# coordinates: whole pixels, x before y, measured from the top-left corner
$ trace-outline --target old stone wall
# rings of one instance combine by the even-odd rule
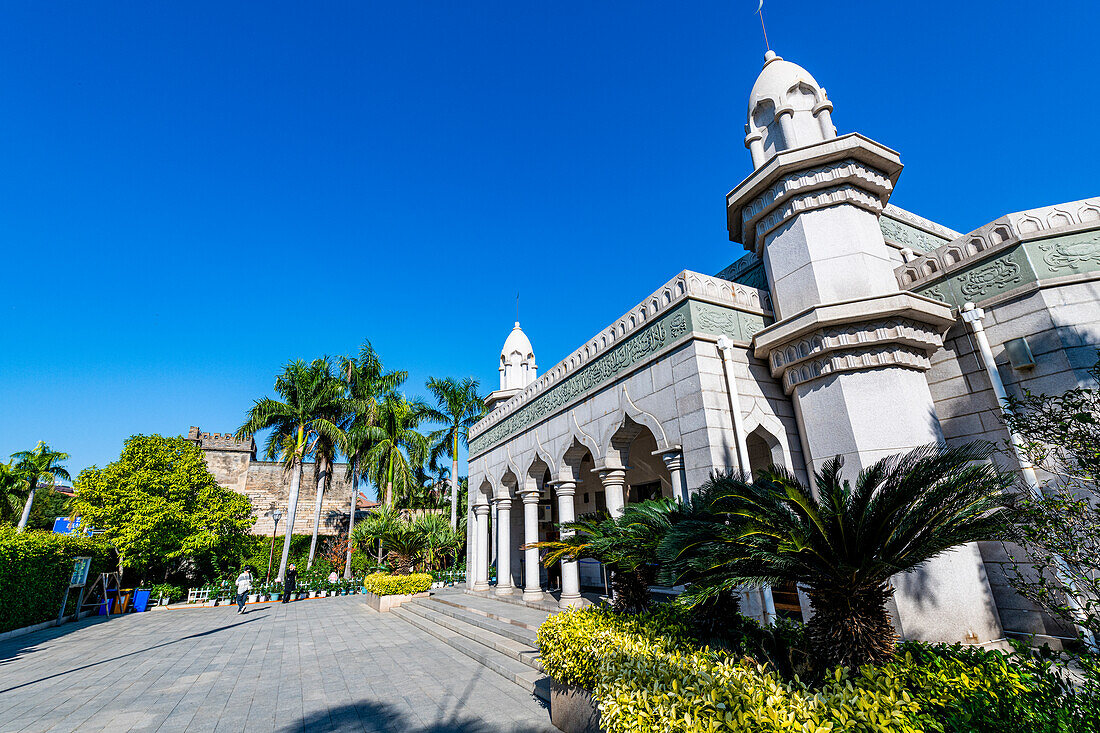
[[[250,499],[258,520],[252,530],[254,534],[271,534],[273,522],[265,513],[276,506],[285,512],[278,529],[279,534],[284,534],[286,527],[290,485],[291,478],[281,463],[253,461],[248,467],[247,480],[243,493]],[[331,484],[323,499],[319,533],[324,534],[336,534],[342,522],[346,520],[350,504],[350,484],[345,480],[346,464],[334,464]],[[301,534],[312,534],[317,488],[315,464],[308,463],[303,466],[296,517],[293,532]]]

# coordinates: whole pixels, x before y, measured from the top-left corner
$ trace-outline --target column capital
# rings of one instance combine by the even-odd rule
[[[668,450],[661,452],[655,452],[655,454],[660,456],[668,470],[672,472],[682,469],[684,464],[682,449]]]
[[[626,469],[622,467],[602,466],[598,466],[591,471],[597,474],[601,481],[605,484],[624,484],[626,477]]]
[[[506,509],[510,509],[513,502],[513,498],[509,496],[504,497],[494,497],[492,502],[498,509],[502,508]]]
[[[572,480],[561,480],[550,483],[556,496],[575,496],[576,490],[577,482]]]
[[[480,516],[488,516],[490,513],[490,505],[486,503],[482,504],[474,504],[474,509],[475,515]]]
[[[537,489],[531,489],[520,492],[520,496],[524,504],[537,504],[540,498],[540,491]]]

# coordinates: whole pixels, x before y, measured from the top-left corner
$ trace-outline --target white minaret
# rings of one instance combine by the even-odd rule
[[[508,399],[534,382],[537,376],[537,366],[531,343],[517,321],[505,342],[500,355],[499,369],[500,379],[500,389],[490,394],[486,399],[486,403],[490,408]]]
[[[924,372],[930,368],[930,356],[942,347],[942,334],[955,322],[950,306],[901,290],[894,274],[895,263],[880,231],[879,218],[903,169],[898,153],[854,132],[838,137],[832,122],[832,105],[815,79],[806,70],[770,52],[750,95],[745,140],[755,170],[726,197],[729,236],[763,259],[777,321],[753,337],[754,355],[766,361],[792,402],[809,465],[816,470],[832,456],[843,455],[846,478],[884,457],[944,440]],[[989,642],[1002,634],[978,548],[973,543],[937,557],[913,573],[895,577],[896,621],[905,637],[948,642]]]

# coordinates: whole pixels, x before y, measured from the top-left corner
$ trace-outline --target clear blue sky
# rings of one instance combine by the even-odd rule
[[[129,434],[234,430],[286,360],[352,352],[364,336],[373,341],[389,367],[408,368],[414,393],[428,375],[473,375],[495,389],[498,352],[513,323],[516,291],[522,291],[522,321],[544,370],[684,267],[713,273],[743,254],[726,237],[723,195],[751,171],[742,141],[746,101],[764,52],[753,0],[713,2],[348,2],[336,3],[4,3],[0,8],[0,220],[4,285],[0,294],[0,457],[43,440],[72,454],[71,471],[113,459]],[[1010,211],[1095,195],[1099,147],[1095,2],[830,3],[765,0],[765,15],[773,48],[809,69],[830,93],[839,132],[859,131],[900,151],[906,167],[893,201],[964,232]]]

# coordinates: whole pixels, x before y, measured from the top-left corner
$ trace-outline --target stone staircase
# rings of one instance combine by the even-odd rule
[[[484,594],[469,593],[461,589],[439,589],[429,597],[410,601],[389,612],[433,636],[546,701],[549,697],[549,680],[543,673],[536,643],[536,629],[552,612],[546,608],[504,602]]]

